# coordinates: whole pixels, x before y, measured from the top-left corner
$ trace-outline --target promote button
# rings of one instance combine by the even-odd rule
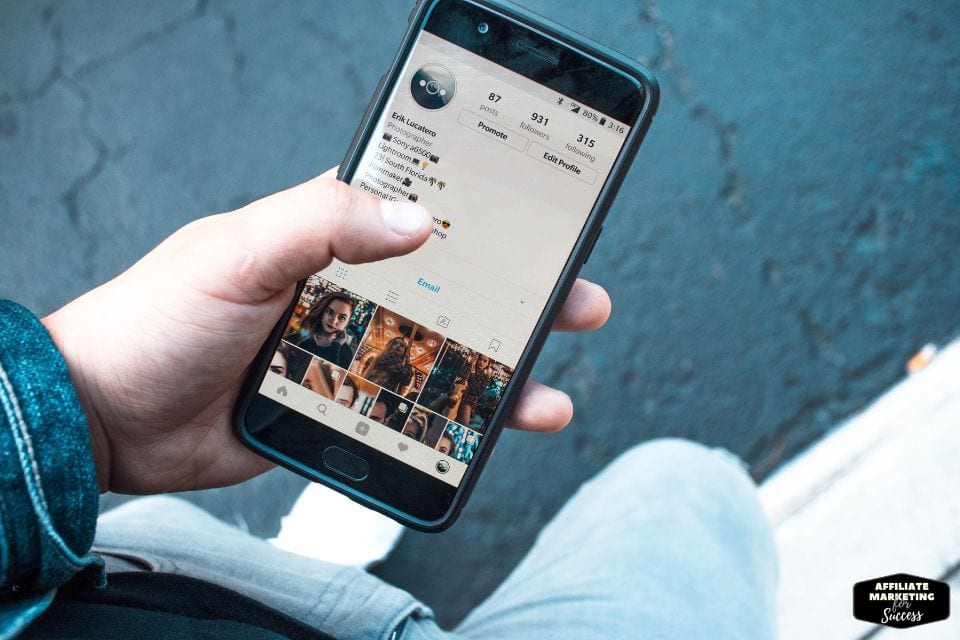
[[[460,124],[501,142],[521,152],[525,150],[529,141],[526,137],[488,119],[482,117],[468,110],[464,109],[461,113],[458,120]]]
[[[564,156],[533,141],[527,151],[528,155],[532,156],[556,168],[561,171],[579,179],[589,184],[594,184],[598,176],[598,172],[587,166],[581,161]]]

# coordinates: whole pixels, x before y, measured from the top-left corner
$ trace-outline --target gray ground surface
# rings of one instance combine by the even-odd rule
[[[531,0],[525,4],[650,65],[663,83],[662,107],[584,275],[609,287],[616,309],[609,325],[596,335],[553,337],[536,369],[539,377],[571,392],[579,410],[571,428],[554,437],[507,433],[459,524],[443,535],[409,534],[379,575],[425,599],[449,625],[495,586],[529,547],[538,529],[582,481],[629,445],[660,435],[684,436],[727,447],[746,458],[760,477],[900,377],[905,359],[924,343],[949,338],[960,326],[960,34],[960,7],[952,2],[677,3],[613,1],[589,4]],[[226,210],[338,164],[377,80],[394,53],[410,6],[408,2],[194,2],[185,0],[45,3],[26,0],[0,0],[0,297],[12,297],[41,315],[117,273],[183,223],[207,213]],[[221,518],[244,523],[261,536],[271,533],[303,482],[277,470],[240,488],[190,495]]]

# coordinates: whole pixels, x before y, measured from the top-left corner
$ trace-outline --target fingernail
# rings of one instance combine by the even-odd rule
[[[430,218],[428,212],[420,205],[409,203],[381,201],[381,211],[384,221],[391,230],[399,235],[410,237],[416,235],[425,225]]]

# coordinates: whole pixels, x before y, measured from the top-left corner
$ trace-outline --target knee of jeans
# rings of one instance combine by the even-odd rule
[[[692,441],[674,438],[663,438],[642,443],[626,451],[611,463],[594,481],[598,483],[615,483],[620,486],[653,486],[675,493],[700,490],[712,493],[721,492],[741,495],[755,493],[756,487],[742,462],[733,454],[723,449],[711,448]]]
[[[98,527],[104,525],[108,526],[114,522],[122,521],[127,522],[135,521],[140,522],[170,523],[185,519],[206,518],[214,519],[207,512],[186,500],[178,497],[166,495],[157,495],[136,498],[104,513],[99,518]]]
[[[188,501],[177,496],[160,494],[156,495],[136,497],[123,503],[107,512],[108,513],[124,511],[138,511],[158,509],[168,510],[168,509],[191,508],[197,508]]]
[[[719,542],[734,557],[757,563],[772,584],[775,579],[775,549],[772,530],[760,502],[757,487],[738,458],[726,450],[707,447],[694,442],[678,439],[657,439],[635,446],[619,456],[585,488],[587,501],[596,504],[615,505],[624,515],[635,516],[644,527],[652,521],[670,530],[670,523],[681,527],[679,535],[692,535],[696,530],[705,535],[703,542]]]

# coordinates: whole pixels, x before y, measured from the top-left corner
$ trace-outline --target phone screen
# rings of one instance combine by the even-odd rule
[[[422,204],[433,215],[433,234],[424,246],[409,255],[372,264],[350,265],[336,261],[307,281],[259,393],[456,488],[487,432],[498,405],[631,129],[627,123],[425,30],[416,41],[349,183],[387,200],[410,200]]]

